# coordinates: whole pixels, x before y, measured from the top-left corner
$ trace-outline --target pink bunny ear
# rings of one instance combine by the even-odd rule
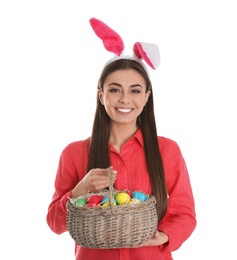
[[[134,54],[140,59],[142,59],[143,58],[148,65],[153,69],[157,69],[160,63],[160,54],[158,46],[154,44],[145,43],[141,42],[136,42],[133,47]]]
[[[104,46],[107,50],[112,52],[120,56],[122,52],[124,49],[124,44],[122,38],[113,30],[104,23],[101,21],[95,18],[91,18],[90,21],[90,23],[94,31],[99,38],[102,39]]]

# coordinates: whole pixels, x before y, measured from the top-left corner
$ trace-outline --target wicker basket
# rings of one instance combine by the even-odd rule
[[[89,208],[85,207],[80,207],[76,205],[76,199],[69,199],[66,205],[68,213],[67,216],[67,224],[68,232],[77,244],[89,248],[125,248],[136,247],[149,240],[154,234],[156,230],[158,221],[156,210],[156,200],[154,196],[146,194],[147,198],[146,202],[124,205],[110,206],[104,208],[98,207],[93,207]],[[111,172],[109,169],[110,181],[109,190],[104,190],[98,193],[88,193],[79,197],[86,199],[93,195],[98,195],[109,196],[110,205],[114,204],[113,203],[114,194],[121,192],[113,188],[112,177]]]

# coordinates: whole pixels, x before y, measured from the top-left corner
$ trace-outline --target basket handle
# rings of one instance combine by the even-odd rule
[[[112,168],[110,167],[108,168],[109,182],[109,202],[112,213],[113,213],[114,209],[113,211],[114,198],[114,194],[113,181],[113,177]]]

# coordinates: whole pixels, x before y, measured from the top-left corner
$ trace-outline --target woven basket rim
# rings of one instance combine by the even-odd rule
[[[114,214],[118,214],[116,213],[122,214],[126,211],[124,210],[130,210],[131,212],[136,211],[136,210],[145,208],[151,204],[156,204],[156,200],[154,196],[151,195],[146,201],[138,203],[131,204],[117,205],[110,205],[106,207],[94,206],[96,207],[90,207],[80,206],[76,205],[75,200],[69,199],[66,205],[67,211],[74,210],[80,211],[82,215],[83,214],[94,214],[96,213],[101,214],[99,213],[103,214],[103,212],[109,214],[109,213]]]

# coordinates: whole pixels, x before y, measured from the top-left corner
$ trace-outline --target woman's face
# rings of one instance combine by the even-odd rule
[[[104,106],[107,113],[111,119],[111,122],[117,124],[127,124],[136,125],[136,121],[147,101],[150,94],[149,90],[146,94],[146,86],[144,78],[136,71],[132,69],[127,70],[119,70],[112,73],[107,77],[104,83],[103,87],[103,91],[99,89],[99,97],[100,101]]]

